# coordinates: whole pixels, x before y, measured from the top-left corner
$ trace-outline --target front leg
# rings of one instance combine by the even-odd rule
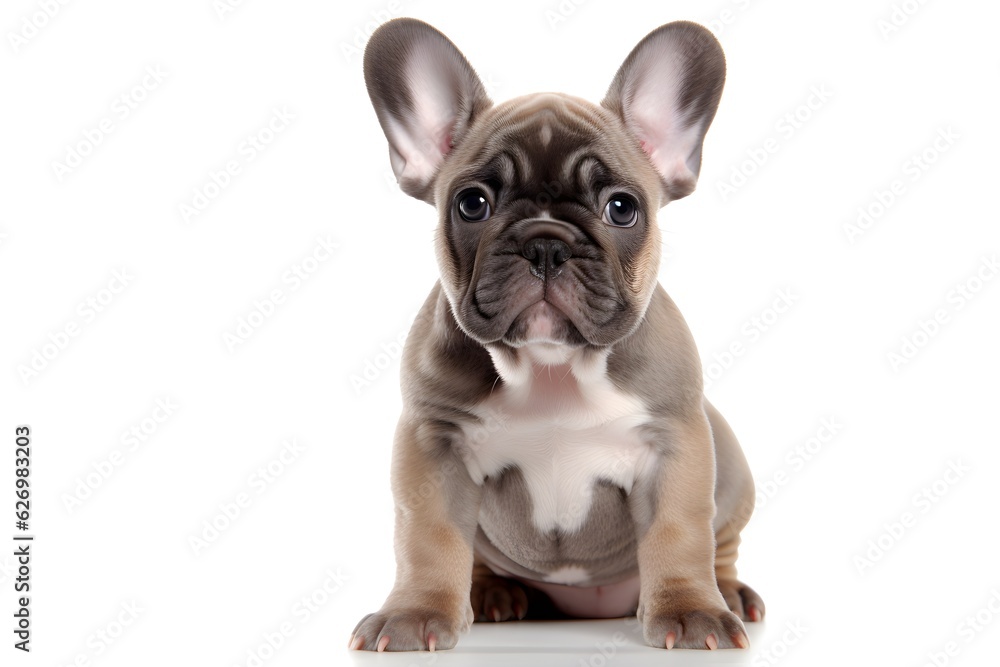
[[[393,452],[392,483],[395,506],[395,534],[394,541],[397,570],[394,587],[380,610],[363,618],[356,626],[349,643],[350,648],[383,651],[451,649],[473,621],[470,599],[474,538],[480,502],[480,489],[472,481],[453,444],[456,433],[430,420],[423,421],[404,415],[397,430]]]
[[[714,567],[715,537],[713,532],[715,467],[711,430],[704,409],[692,407],[686,414],[670,419],[663,436],[670,443],[665,447],[659,469],[642,494],[644,501],[632,503],[639,532],[638,559],[641,583],[640,599],[637,615],[642,625],[645,640],[650,646],[670,648],[746,648],[749,642],[740,619],[730,611],[717,586]]]

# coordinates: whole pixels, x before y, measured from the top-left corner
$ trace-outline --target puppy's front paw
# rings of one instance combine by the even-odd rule
[[[689,648],[693,649],[744,648],[750,646],[743,624],[737,616],[727,609],[707,604],[703,606],[671,606],[647,605],[641,616],[645,643],[657,648]]]
[[[349,642],[349,647],[358,650],[387,651],[408,651],[450,649],[456,645],[459,636],[470,628],[471,609],[468,614],[450,615],[435,609],[417,608],[384,608],[380,611],[366,616],[356,626]]]

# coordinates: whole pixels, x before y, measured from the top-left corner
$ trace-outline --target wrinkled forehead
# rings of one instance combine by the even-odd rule
[[[659,189],[658,177],[634,138],[613,113],[587,101],[562,94],[542,93],[508,101],[491,109],[476,120],[461,141],[448,165],[445,187],[452,187],[464,180],[495,181],[504,187],[583,192],[628,185],[649,195],[648,188]]]

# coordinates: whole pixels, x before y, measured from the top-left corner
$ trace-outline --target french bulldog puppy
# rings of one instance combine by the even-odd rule
[[[647,35],[623,62],[600,105],[559,93],[533,94],[494,106],[468,61],[442,33],[415,19],[395,19],[377,29],[363,56],[366,85],[388,143],[392,168],[403,192],[436,206],[439,217],[435,246],[440,275],[406,339],[401,371],[404,407],[395,436],[391,475],[395,506],[396,583],[381,609],[359,621],[348,644],[353,649],[402,651],[452,648],[474,620],[502,621],[530,616],[535,600],[571,617],[604,618],[637,615],[648,645],[663,648],[744,648],[749,645],[743,622],[760,620],[765,612],[760,596],[738,580],[735,565],[741,532],[753,508],[754,486],[747,463],[729,426],[703,395],[701,364],[689,328],[657,279],[661,250],[656,215],[661,206],[692,193],[699,172],[703,140],[720,100],[726,69],[720,44],[705,28],[685,21],[666,24]]]

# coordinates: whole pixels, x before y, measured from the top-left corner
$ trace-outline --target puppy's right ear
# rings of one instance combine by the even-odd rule
[[[401,189],[407,194],[433,204],[433,184],[443,159],[460,140],[474,118],[492,104],[479,78],[462,54],[443,34],[424,22],[409,18],[398,18],[383,24],[371,37],[364,53],[364,74],[368,91],[382,128],[389,142],[391,165]]]

